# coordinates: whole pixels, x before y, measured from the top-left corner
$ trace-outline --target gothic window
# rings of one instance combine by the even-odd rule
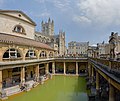
[[[45,51],[43,51],[40,53],[40,57],[46,57],[47,56]]]
[[[56,43],[59,43],[59,38],[56,38]]]
[[[15,32],[25,34],[25,32],[24,28],[20,25],[16,25],[13,30]]]
[[[54,39],[51,39],[52,44],[54,41]]]
[[[19,52],[17,52],[19,51],[13,48],[12,48],[10,49],[9,49],[4,53],[3,58],[16,58],[21,57]]]
[[[29,50],[26,55],[26,57],[28,57],[32,58],[36,57],[35,51],[33,50]]]

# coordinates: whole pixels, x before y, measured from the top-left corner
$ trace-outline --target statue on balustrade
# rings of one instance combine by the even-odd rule
[[[115,59],[115,53],[116,43],[116,39],[114,35],[114,32],[112,32],[111,35],[109,42],[110,46],[110,59]]]

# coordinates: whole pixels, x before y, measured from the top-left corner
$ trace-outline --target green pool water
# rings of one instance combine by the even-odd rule
[[[86,84],[85,79],[84,77],[80,77],[66,76],[53,76],[53,78],[52,79],[47,81],[42,85],[40,85],[28,92],[26,92],[19,94],[9,97],[9,99],[5,101],[88,101],[86,88]]]

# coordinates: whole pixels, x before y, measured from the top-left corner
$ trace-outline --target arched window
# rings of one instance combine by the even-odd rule
[[[20,53],[18,52],[19,51],[13,48],[12,48],[10,49],[9,49],[4,53],[3,58],[17,58],[21,57]]]
[[[35,51],[33,50],[29,50],[26,55],[26,57],[28,57],[32,58],[36,57]]]
[[[51,51],[49,54],[49,57],[53,57],[53,53]]]
[[[13,30],[15,32],[25,34],[25,29],[20,25],[16,25]]]
[[[45,51],[43,51],[40,53],[40,57],[46,57],[47,56]]]

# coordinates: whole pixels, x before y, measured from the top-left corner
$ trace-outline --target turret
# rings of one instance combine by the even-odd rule
[[[50,18],[49,16],[48,23],[52,22],[51,21]]]
[[[47,35],[53,36],[54,34],[54,21],[52,19],[52,22],[50,18],[47,20],[49,21],[44,23],[42,20],[41,24],[42,28],[42,33],[46,34]]]

